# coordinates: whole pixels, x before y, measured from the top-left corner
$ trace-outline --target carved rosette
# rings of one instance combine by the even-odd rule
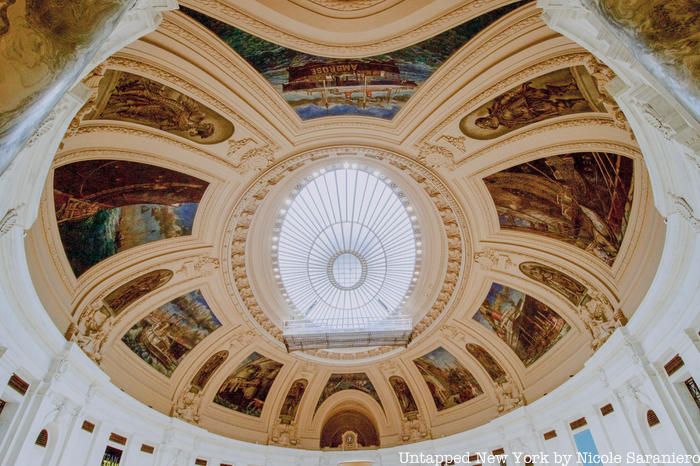
[[[228,291],[242,314],[247,315],[274,340],[283,345],[282,330],[268,317],[256,298],[249,281],[245,258],[246,244],[253,218],[275,185],[310,163],[337,155],[338,149],[329,148],[307,152],[287,159],[275,165],[256,180],[241,197],[232,214],[225,239],[224,268]],[[434,173],[423,165],[409,158],[386,151],[361,147],[342,147],[343,152],[385,163],[406,174],[426,193],[441,218],[447,245],[448,263],[442,287],[434,304],[415,326],[412,335],[413,340],[424,333],[439,317],[450,313],[451,305],[462,291],[461,284],[467,272],[466,258],[472,257],[467,251],[470,245],[464,214],[447,187]],[[307,355],[336,360],[354,360],[383,355],[395,348],[381,347],[357,353],[341,353],[322,350],[305,351]]]

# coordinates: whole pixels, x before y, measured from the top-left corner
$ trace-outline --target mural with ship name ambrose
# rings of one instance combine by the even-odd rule
[[[274,87],[303,121],[326,116],[360,115],[391,120],[429,77],[453,54],[479,33],[498,20],[528,2],[520,1],[495,9],[431,38],[405,48],[380,55],[353,59],[340,59],[310,55],[272,43],[196,11],[183,7],[180,10],[210,30],[242,57]]]

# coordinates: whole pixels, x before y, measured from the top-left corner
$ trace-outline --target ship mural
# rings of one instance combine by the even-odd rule
[[[212,31],[261,74],[282,96],[302,120],[307,120],[327,116],[359,115],[391,120],[424,82],[454,53],[480,32],[504,16],[527,2],[521,1],[493,10],[426,40],[402,49],[375,56],[352,59],[339,59],[310,55],[269,42],[191,9],[180,7],[181,11]]]
[[[171,376],[183,358],[198,344],[211,333],[222,325],[212,311],[199,290],[195,290],[160,306],[134,325],[122,338],[122,342],[138,356],[152,367],[167,377]]]

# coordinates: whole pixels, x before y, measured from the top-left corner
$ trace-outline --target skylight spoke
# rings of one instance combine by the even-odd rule
[[[342,329],[368,327],[401,309],[406,297],[412,290],[417,257],[416,248],[416,232],[404,197],[392,183],[380,173],[366,166],[346,162],[327,167],[302,180],[292,197],[285,201],[285,208],[280,210],[280,229],[274,258],[277,277],[295,312],[328,329]]]

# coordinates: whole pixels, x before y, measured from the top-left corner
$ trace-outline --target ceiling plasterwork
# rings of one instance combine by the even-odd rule
[[[347,420],[358,432],[350,447],[391,446],[444,436],[476,427],[548,394],[575,374],[614,331],[632,317],[654,273],[664,233],[664,222],[655,211],[643,158],[619,108],[604,88],[615,76],[582,49],[545,27],[533,2],[504,16],[463,44],[425,79],[391,120],[362,116],[327,116],[303,121],[269,81],[219,38],[182,13],[166,13],[160,28],[111,57],[84,81],[91,97],[72,123],[56,157],[42,197],[40,218],[27,237],[28,260],[35,285],[58,328],[105,371],[114,384],[152,408],[221,435],[263,444],[312,449],[340,442],[336,426]],[[289,314],[272,269],[273,231],[285,202],[313,171],[345,161],[356,161],[387,174],[414,208],[424,249],[417,282],[407,297],[414,330],[408,346],[287,352],[282,340],[283,323]],[[183,4],[279,46],[319,56],[352,59],[400,51],[512,2],[504,0],[446,1],[380,0],[253,0],[242,5],[226,0],[207,0]],[[489,183],[496,179],[507,189],[511,174],[557,159],[590,166],[584,153],[629,159],[624,186],[634,185],[625,213],[626,228],[615,230],[614,255],[597,259],[590,242],[555,234],[575,220],[596,219],[616,204],[605,196],[591,209],[597,183],[567,165],[547,164],[547,216],[531,230],[512,228],[498,220],[510,206],[527,204],[528,212],[539,215],[543,203],[529,192],[492,193]],[[196,207],[181,230],[172,214],[184,202],[166,187],[168,181],[200,180]],[[142,167],[120,176],[101,177],[93,194],[80,188],[91,184],[90,175],[69,183],[63,173],[81,174],[88,164]],[[151,115],[143,109],[125,106],[129,99],[110,99],[113,94],[136,94],[132,104],[169,99],[186,107],[178,125],[168,112]],[[84,241],[84,250],[111,252],[76,274],[70,266]],[[518,332],[538,317],[551,323],[550,332],[535,332],[532,343]],[[137,84],[105,94],[109,78],[128,74]],[[110,214],[105,230],[81,238],[81,227]],[[214,113],[221,118],[222,137],[207,136]],[[349,40],[342,30],[360,22],[367,31]],[[161,174],[147,189],[135,190],[151,171]],[[482,117],[492,117],[478,132],[473,125]],[[303,18],[308,24],[297,32],[288,30]],[[61,195],[70,197],[71,210],[62,209]],[[65,248],[60,235],[73,238],[72,248]],[[337,35],[323,31],[340,24]]]

